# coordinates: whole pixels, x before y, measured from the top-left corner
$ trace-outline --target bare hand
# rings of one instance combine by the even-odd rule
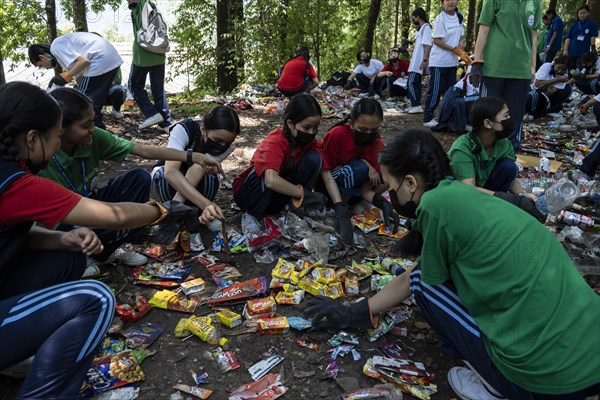
[[[201,153],[193,152],[192,159],[194,163],[199,165],[206,169],[208,173],[216,174],[219,173],[224,173],[221,166],[220,162],[217,161]]]
[[[582,105],[579,110],[580,110],[581,114],[586,114],[588,111],[589,107],[585,106],[587,105]]]
[[[570,79],[566,76],[560,76],[556,78],[557,82],[566,82]]]
[[[379,175],[375,169],[371,166],[369,162],[368,162],[364,160],[362,161],[365,162],[369,169],[368,175],[371,183],[372,187],[375,187],[379,185],[380,181]]]
[[[224,220],[224,216],[221,209],[215,204],[209,204],[203,211],[200,217],[199,216],[199,221],[204,224],[210,223],[216,219],[220,220]]]
[[[61,242],[65,247],[67,249],[73,251],[81,251],[86,255],[90,255],[100,253],[104,248],[104,247],[95,232],[87,228],[81,227],[64,233],[61,238]]]
[[[424,71],[428,64],[428,62],[426,61],[422,61],[420,65],[421,72],[422,71]]]

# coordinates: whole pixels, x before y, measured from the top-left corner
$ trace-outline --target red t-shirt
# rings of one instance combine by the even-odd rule
[[[292,155],[290,146],[281,128],[277,128],[269,133],[258,146],[250,162],[250,166],[234,179],[232,186],[235,194],[253,168],[255,168],[257,176],[261,177],[267,169],[272,169],[281,174],[282,167],[285,163]],[[295,148],[294,162],[297,166],[302,157],[307,150],[316,150],[322,157],[321,148],[321,143],[314,139],[312,142],[305,146],[299,146]],[[328,169],[324,160],[322,168]],[[285,176],[282,178],[291,178]]]
[[[0,197],[0,225],[11,226],[26,222],[40,222],[49,229],[59,223],[80,201],[81,196],[48,179],[29,174],[26,175],[13,182],[10,186]]]
[[[301,55],[288,61],[283,68],[282,74],[278,82],[278,88],[287,91],[294,91],[300,89],[304,86],[304,79],[307,74],[312,79],[318,78],[312,65],[305,60]]]
[[[379,72],[389,71],[393,72],[393,77],[398,78],[402,77],[402,73],[404,73],[406,77],[408,74],[409,63],[407,61],[403,60],[399,60],[398,64],[395,66],[389,63],[385,65],[383,69]]]
[[[324,162],[331,170],[344,165],[355,159],[365,159],[380,174],[380,167],[378,161],[379,154],[385,146],[382,140],[378,138],[370,145],[363,147],[358,146],[354,141],[352,128],[348,125],[343,125],[332,128],[325,136],[322,150]]]

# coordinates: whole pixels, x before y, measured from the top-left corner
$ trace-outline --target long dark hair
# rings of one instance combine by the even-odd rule
[[[51,54],[50,45],[46,44],[34,44],[29,46],[28,51],[28,56],[30,61],[34,66],[39,60],[39,56],[46,54]],[[56,66],[56,62],[52,56],[51,61],[53,66]]]
[[[84,112],[88,110],[93,104],[91,99],[83,93],[73,88],[61,87],[51,91],[50,94],[58,103],[63,113],[62,128],[68,128],[75,122],[83,118]]]
[[[470,111],[469,118],[473,128],[470,135],[475,145],[472,149],[473,154],[479,154],[482,148],[479,140],[477,139],[480,132],[486,119],[494,120],[497,114],[501,112],[505,105],[505,103],[503,99],[496,97],[484,97],[475,101],[472,106]]]
[[[19,161],[19,150],[17,140],[18,136],[32,130],[36,130],[42,135],[47,134],[48,130],[54,126],[61,117],[61,111],[56,101],[40,88],[27,82],[14,81],[0,86],[0,157],[6,161],[13,162]]]
[[[449,158],[439,142],[432,134],[424,130],[411,128],[400,132],[391,140],[381,152],[379,156],[379,163],[387,169],[396,179],[401,179],[408,174],[418,174],[423,178],[427,191],[435,188],[445,177],[452,176]],[[402,257],[416,256],[420,255],[423,241],[422,234],[412,229],[405,237],[399,241],[395,249]]]
[[[362,115],[377,115],[383,121],[383,110],[381,104],[377,100],[373,99],[366,98],[362,98],[355,103],[352,108],[348,116],[343,120],[334,125],[334,127],[341,126],[346,124],[350,121],[356,122],[358,118]]]
[[[206,131],[223,129],[235,133],[237,136],[240,132],[240,123],[239,118],[236,112],[232,107],[220,105],[213,108],[204,114],[202,121],[203,125]]]
[[[291,140],[291,131],[287,123],[288,120],[295,124],[300,122],[307,118],[314,116],[321,116],[322,112],[320,106],[314,97],[308,94],[301,93],[292,97],[285,109],[283,119],[283,130],[285,137]]]
[[[303,46],[299,48],[296,53],[296,57],[301,56],[308,62],[309,62],[310,57],[308,48],[305,46]]]
[[[429,23],[428,17],[427,14],[423,8],[419,7],[413,11],[412,16],[417,17],[418,17],[424,21],[425,23]]]

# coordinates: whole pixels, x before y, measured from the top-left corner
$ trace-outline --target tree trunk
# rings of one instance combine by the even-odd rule
[[[55,0],[45,0],[45,8],[47,25],[48,43],[51,43],[57,36],[56,13],[56,9]]]
[[[375,30],[380,10],[381,4],[381,0],[371,0],[368,16],[365,37],[364,46],[364,50],[368,53],[372,53],[373,43]]]
[[[6,82],[5,71],[4,73],[3,57],[1,53],[0,54],[0,85],[5,84]]]
[[[243,0],[233,0],[231,12],[232,17],[233,29],[235,32],[235,52],[236,78],[235,87],[244,77],[245,62],[244,55],[244,13]]]
[[[411,4],[411,0],[402,0],[401,9],[401,38],[400,42],[402,47],[407,47],[408,43],[410,28],[410,22]]]
[[[557,4],[557,0],[550,0],[547,9],[552,9],[556,10]],[[545,12],[547,10],[542,10],[542,12]],[[590,2],[591,4],[591,1]]]
[[[75,27],[75,32],[88,32],[87,17],[87,11],[86,7],[85,0],[73,0],[73,20]]]
[[[428,19],[433,20],[430,13],[431,11],[431,0],[426,0],[425,10],[428,17],[431,17]]]
[[[217,88],[220,93],[227,93],[232,91],[237,84],[237,73],[236,68],[235,53],[234,33],[232,29],[232,17],[231,12],[233,0],[217,0],[217,40],[216,57],[217,79]]]
[[[395,11],[395,16],[394,37],[394,46],[392,47],[398,47],[398,36],[400,13],[400,0],[396,0]]]
[[[320,65],[320,54],[321,32],[320,28],[321,26],[321,1],[317,0],[316,5],[317,9],[316,32],[316,38],[314,52],[315,57],[316,61],[317,73],[317,77],[320,81],[320,74],[321,70]]]
[[[475,33],[474,27],[476,24],[475,18],[476,16],[476,12],[477,0],[469,0],[468,9],[468,16],[466,33],[466,51],[471,52],[473,48],[474,42]]]
[[[587,4],[590,6],[590,19],[591,19],[597,22],[600,21],[600,0],[589,0]]]

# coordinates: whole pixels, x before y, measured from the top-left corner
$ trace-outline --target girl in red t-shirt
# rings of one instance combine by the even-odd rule
[[[307,47],[300,47],[297,52],[295,57],[287,61],[285,64],[277,85],[280,92],[285,96],[290,98],[297,94],[302,93],[309,92],[316,87],[319,83],[317,75],[310,61],[309,51]]]

